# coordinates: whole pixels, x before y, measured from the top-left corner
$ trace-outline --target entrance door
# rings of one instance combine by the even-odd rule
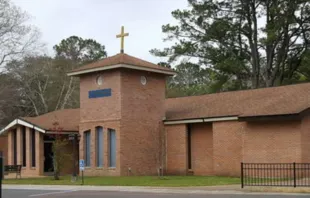
[[[53,155],[52,146],[52,142],[44,142],[44,159],[45,157],[44,162],[44,172],[53,172]]]

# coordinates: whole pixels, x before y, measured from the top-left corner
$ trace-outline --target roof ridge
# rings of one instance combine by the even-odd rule
[[[67,109],[59,109],[45,113],[40,115],[34,116],[18,117],[21,118],[34,118],[46,115],[53,114],[57,112],[60,112],[70,110],[78,110],[81,108],[69,108]]]
[[[165,67],[159,65],[146,60],[136,57],[133,56],[125,53],[123,54],[131,58],[136,59],[141,61],[146,62],[150,64],[153,64],[159,67],[160,68],[168,69],[172,70],[172,69]]]
[[[253,92],[261,90],[277,89],[286,87],[301,86],[310,85],[310,82],[303,82],[305,83],[300,83],[287,85],[283,85],[271,87],[263,87],[252,89],[234,90],[230,91],[226,91],[214,93],[209,93],[200,95],[186,96],[174,97],[170,98],[166,98],[166,100],[171,99],[178,99],[185,98],[196,97],[200,97],[213,95],[217,95],[233,93],[239,92],[237,93],[244,92]]]
[[[125,53],[118,53],[118,54],[95,61],[92,62],[81,66],[75,69],[68,73],[69,76],[76,76],[82,74],[107,70],[123,67],[125,68],[129,68],[139,70],[146,70],[144,71],[159,73],[167,75],[174,75],[175,73],[176,72],[172,69],[165,67],[159,65],[127,54]]]

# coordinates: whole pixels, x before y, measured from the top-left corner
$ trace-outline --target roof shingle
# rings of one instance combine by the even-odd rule
[[[268,88],[264,88],[249,90],[226,92],[196,96],[176,98],[171,98],[166,100],[166,120],[177,120],[199,118],[211,118],[216,117],[237,116],[241,117],[262,116],[277,115],[296,114],[310,107],[310,83],[303,84],[300,84],[276,87]]]
[[[80,109],[62,109],[64,110],[59,110],[55,111],[35,117],[26,117],[20,118],[23,120],[31,123],[41,128],[49,131],[54,129],[54,123],[57,122],[60,129],[61,127],[63,131],[77,132],[79,131],[80,113]]]
[[[145,68],[146,69],[152,69],[156,70],[170,72],[174,72],[171,69],[157,65],[152,63],[129,55],[124,53],[122,53],[109,57],[103,59],[86,65],[78,68],[74,70],[69,73],[70,74],[78,72],[85,71],[98,68],[104,68],[104,67],[116,65],[123,64],[129,65],[136,66],[140,67],[141,69]]]
[[[277,87],[238,91],[226,92],[196,96],[173,98],[166,99],[165,103],[166,107],[166,120],[179,120],[201,118],[210,118],[234,116],[243,117],[280,115],[297,114],[309,108],[310,108],[310,83],[304,83],[306,84],[301,84]],[[36,117],[26,117],[22,119],[46,130],[50,130],[54,128],[53,123],[58,122],[63,131],[79,131],[80,113],[80,109],[65,109],[52,112]]]

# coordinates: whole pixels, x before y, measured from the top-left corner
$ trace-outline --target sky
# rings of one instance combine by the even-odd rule
[[[125,32],[129,32],[129,37],[125,37],[125,53],[135,56],[142,59],[156,63],[166,60],[162,58],[155,57],[149,53],[149,49],[156,48],[163,49],[171,44],[163,42],[164,35],[161,30],[161,26],[168,23],[176,23],[171,14],[172,10],[188,8],[187,0],[12,0],[15,4],[28,13],[31,17],[30,23],[35,25],[40,31],[42,35],[41,40],[46,44],[49,55],[53,55],[53,51],[52,47],[63,39],[73,35],[79,36],[85,39],[88,38],[94,39],[105,46],[109,57],[120,52],[120,39],[115,38],[120,32],[122,24],[125,26]]]

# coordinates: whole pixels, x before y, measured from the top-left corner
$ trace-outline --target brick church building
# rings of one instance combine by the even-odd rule
[[[51,134],[59,133],[65,138],[74,137],[68,146],[68,151],[77,154],[76,160],[68,159],[63,174],[70,174],[78,159],[84,159],[86,167],[84,174],[91,176],[155,175],[161,167],[165,173],[170,175],[209,175],[240,176],[240,162],[258,163],[271,162],[310,162],[310,116],[309,112],[310,102],[310,83],[304,84],[202,95],[167,99],[165,96],[166,78],[175,75],[174,71],[128,55],[124,53],[115,55],[79,68],[67,75],[80,78],[80,109],[68,109],[55,111],[36,117],[24,117],[15,119],[1,131],[0,148],[7,164],[11,165],[18,164],[22,165],[22,175],[35,176],[45,175],[52,171],[51,145],[53,141]],[[61,130],[57,131],[53,124],[57,122]]]

